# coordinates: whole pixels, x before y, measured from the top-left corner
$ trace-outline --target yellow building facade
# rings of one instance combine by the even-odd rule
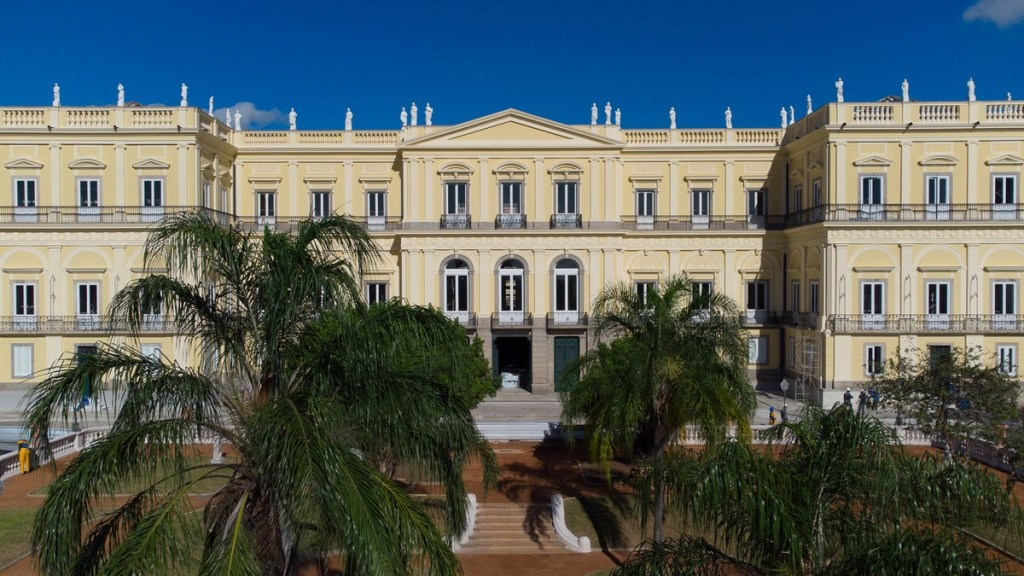
[[[1024,265],[1024,208],[1018,200],[1024,141],[1024,104],[973,102],[830,103],[783,129],[623,129],[614,124],[566,125],[511,109],[453,126],[408,126],[398,131],[237,131],[194,107],[0,108],[0,387],[27,388],[56,360],[99,341],[127,338],[122,323],[106,314],[107,303],[120,286],[142,273],[142,246],[148,230],[168,214],[202,207],[232,226],[262,229],[334,212],[352,215],[376,238],[385,258],[363,278],[369,301],[394,297],[437,307],[482,340],[503,385],[549,395],[563,364],[595,344],[588,314],[600,289],[610,282],[629,282],[641,290],[669,275],[685,272],[705,290],[721,291],[739,302],[749,334],[751,382],[772,389],[785,377],[797,395],[829,402],[849,386],[861,386],[880,363],[900,349],[914,347],[939,353],[951,346],[980,346],[1014,372],[1024,336],[1019,295]],[[162,310],[151,310],[139,346],[188,364],[193,356],[190,343],[172,333]]]

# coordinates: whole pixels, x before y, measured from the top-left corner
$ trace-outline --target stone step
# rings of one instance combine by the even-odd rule
[[[483,503],[478,506],[474,532],[467,543],[460,549],[461,553],[521,554],[565,552],[564,546],[555,538],[548,505],[544,504],[533,504],[527,505],[496,503]],[[529,529],[534,532],[532,538]]]

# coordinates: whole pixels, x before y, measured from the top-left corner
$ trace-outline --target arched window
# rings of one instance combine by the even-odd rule
[[[444,275],[444,311],[445,315],[464,324],[469,321],[469,266],[464,260],[455,259],[445,264]]]
[[[574,260],[567,258],[563,258],[556,263],[554,273],[554,313],[553,318],[555,323],[577,323],[579,319],[579,307],[580,277],[578,264]]]
[[[524,285],[525,267],[519,260],[510,259],[502,263],[499,269],[499,322],[506,323],[521,323],[524,319]]]

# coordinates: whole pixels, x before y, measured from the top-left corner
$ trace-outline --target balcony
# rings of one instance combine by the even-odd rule
[[[470,229],[472,226],[472,222],[471,215],[467,214],[445,214],[441,216],[440,223],[440,229]]]
[[[771,312],[767,310],[745,310],[740,316],[740,324],[743,326],[762,326],[777,325],[781,323],[781,319],[779,314]]]
[[[523,312],[500,312],[492,314],[491,321],[491,329],[513,329],[530,328],[533,324],[532,314],[527,314]]]
[[[853,334],[886,333],[898,334],[935,333],[991,334],[1006,334],[1019,332],[1024,326],[1024,315],[967,315],[933,314],[896,315],[870,314],[868,315],[833,315],[828,318],[828,326],[835,334]]]
[[[17,207],[0,206],[0,225],[36,225],[40,224],[59,225],[98,224],[139,224],[145,226],[158,222],[171,215],[198,211],[202,211],[225,224],[229,223],[233,218],[230,214],[197,206],[159,206],[155,207],[133,206],[24,206]]]
[[[634,216],[624,216],[620,224],[625,229],[667,231],[718,231],[725,230],[730,231],[753,230],[782,230],[786,224],[786,217],[781,215],[759,215],[755,216],[741,215],[674,215]]]
[[[122,318],[89,314],[85,315],[61,316],[0,316],[0,334],[35,334],[42,335],[88,333],[114,333],[125,334],[129,332],[127,322]],[[140,333],[157,334],[175,334],[176,327],[172,317],[165,315],[146,315],[138,329]]]
[[[467,311],[444,311],[444,315],[451,320],[452,320],[467,330],[476,330],[477,326],[477,316],[475,313],[471,313]]]
[[[1024,204],[964,204],[828,204],[789,214],[785,219],[785,227],[794,227],[823,222],[877,223],[882,222],[904,223],[909,222],[972,222],[1024,221]]]
[[[550,229],[578,229],[583,228],[582,214],[553,214],[550,218]]]
[[[516,213],[510,213],[506,214],[500,214],[495,217],[495,229],[526,229],[528,220],[526,214]]]
[[[572,312],[549,312],[546,316],[546,329],[549,330],[567,329],[574,330],[584,329],[588,326],[589,320],[587,315],[574,311]]]

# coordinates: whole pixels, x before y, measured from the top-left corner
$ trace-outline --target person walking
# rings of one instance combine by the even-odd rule
[[[19,463],[19,468],[21,475],[30,472],[30,456],[29,441],[20,438],[17,443],[18,447]]]
[[[866,391],[862,389],[859,394],[858,399],[858,416],[864,416],[867,405],[869,401],[869,397]]]
[[[845,407],[852,409],[852,401],[853,397],[851,389],[847,387],[847,389],[843,396],[843,403]]]
[[[770,425],[774,426],[776,423],[776,419],[777,421],[775,410],[773,406],[769,406],[769,421]]]

